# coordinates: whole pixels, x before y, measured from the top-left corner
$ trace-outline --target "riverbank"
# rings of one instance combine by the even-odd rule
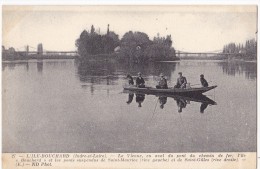
[[[245,58],[247,59],[241,58],[230,58],[226,60],[229,62],[255,62],[256,64],[257,60],[255,59],[249,59]]]
[[[138,60],[134,60],[130,61],[130,59],[125,57],[123,57],[118,53],[112,53],[110,54],[103,54],[91,55],[79,56],[75,58],[77,59],[84,62],[87,61],[89,62],[94,61],[109,61],[116,62],[114,61],[123,62],[141,63],[157,62],[178,61],[181,59],[177,57],[171,57],[159,59],[151,60],[144,60],[140,59]]]
[[[198,60],[202,61],[200,60],[210,61],[210,60],[229,62],[255,62],[256,64],[257,60],[256,59],[240,58],[236,58],[232,57],[234,58],[222,57],[206,57],[208,58],[202,57],[197,57],[199,58],[191,57],[187,57],[179,59],[181,60],[190,61],[195,60],[193,61]]]
[[[220,56],[205,57],[182,57],[179,59],[184,60],[225,60],[229,58],[226,56],[221,55],[223,56],[218,55]]]
[[[84,62],[89,61],[89,62],[94,61],[110,61],[114,62],[115,61],[124,62],[143,63],[153,62],[166,61],[177,61],[181,59],[177,57],[169,57],[158,59],[150,59],[152,58],[144,60],[142,57],[136,57],[136,56],[131,58],[129,57],[121,56],[123,55],[119,53],[101,54],[91,55],[87,55],[87,54],[82,56],[78,55],[61,55],[41,54],[43,55],[36,54],[26,55],[22,53],[15,52],[13,53],[2,53],[2,61],[11,61],[22,60],[41,59],[76,59],[80,60]]]

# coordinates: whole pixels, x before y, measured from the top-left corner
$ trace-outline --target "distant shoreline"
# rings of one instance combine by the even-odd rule
[[[36,60],[40,61],[41,60],[56,60],[73,59],[77,59],[84,62],[93,62],[97,61],[100,62],[113,61],[117,61],[121,62],[124,60],[120,60],[115,53],[111,54],[106,54],[90,55],[87,57],[71,56],[59,56],[61,55],[53,56],[42,56],[40,57],[36,55],[25,57],[24,58],[18,57],[2,58],[2,62],[5,63],[16,61],[20,61]],[[147,61],[143,63],[152,62],[163,62],[167,63],[183,61],[214,61],[233,62],[246,62],[257,63],[257,60],[253,60],[237,59],[231,58],[233,59],[222,58],[221,60],[220,58],[218,59],[214,57],[212,58],[192,58],[194,57],[181,58],[175,57],[177,58],[171,58],[167,60],[161,60]]]
[[[48,59],[74,59],[77,57],[75,56],[59,55],[52,55],[42,56],[36,55],[33,55],[29,56],[22,56],[24,57],[18,56],[14,56],[2,57],[2,61],[10,61],[25,60],[41,60],[45,59],[43,60]]]

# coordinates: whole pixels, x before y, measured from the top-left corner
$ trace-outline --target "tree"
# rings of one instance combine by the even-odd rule
[[[227,53],[236,54],[238,55],[233,55],[233,57],[241,57],[249,59],[256,59],[257,55],[257,50],[256,43],[255,39],[249,39],[251,40],[246,40],[245,45],[240,43],[237,45],[234,43],[230,43],[224,46],[223,49],[223,53]]]
[[[91,34],[94,34],[95,33],[95,29],[93,25],[91,27]]]
[[[75,44],[78,49],[78,51],[79,55],[85,57],[89,55],[103,54],[106,53],[112,53],[114,50],[119,44],[119,39],[117,34],[113,32],[108,32],[107,34],[103,35],[97,34],[93,25],[91,25],[91,29],[89,34],[89,32],[85,30],[81,33],[79,38],[76,40],[76,44]]]
[[[147,47],[151,44],[151,40],[150,42],[148,35],[142,32],[134,32],[130,31],[126,33],[125,33],[122,38],[120,42],[121,46],[121,56],[129,58],[130,62],[142,62],[145,58],[144,52]]]

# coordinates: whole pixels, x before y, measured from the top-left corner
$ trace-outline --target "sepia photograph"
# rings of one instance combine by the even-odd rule
[[[257,19],[257,5],[164,5],[144,6],[140,5],[60,6],[25,6],[3,5],[2,10],[2,148],[2,153],[160,153],[257,152],[257,38],[258,34]]]

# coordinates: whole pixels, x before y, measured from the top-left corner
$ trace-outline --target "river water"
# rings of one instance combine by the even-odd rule
[[[82,63],[75,60],[31,60],[25,61],[4,62],[2,65],[3,83],[3,152],[79,152],[83,153],[94,152],[140,152],[144,153],[163,152],[256,152],[256,78],[257,67],[256,63],[244,62],[231,63],[218,61],[207,61],[189,60],[177,62],[140,65],[128,65],[124,64],[100,62]],[[208,104],[195,100],[160,97],[152,95],[140,95],[125,93],[122,87],[127,81],[125,77],[128,72],[135,77],[138,72],[142,72],[147,86],[155,86],[160,72],[164,73],[171,87],[176,83],[177,75],[181,71],[191,85],[199,86],[199,75],[204,74],[210,85],[218,85],[216,89],[205,93],[206,97],[217,104]]]

